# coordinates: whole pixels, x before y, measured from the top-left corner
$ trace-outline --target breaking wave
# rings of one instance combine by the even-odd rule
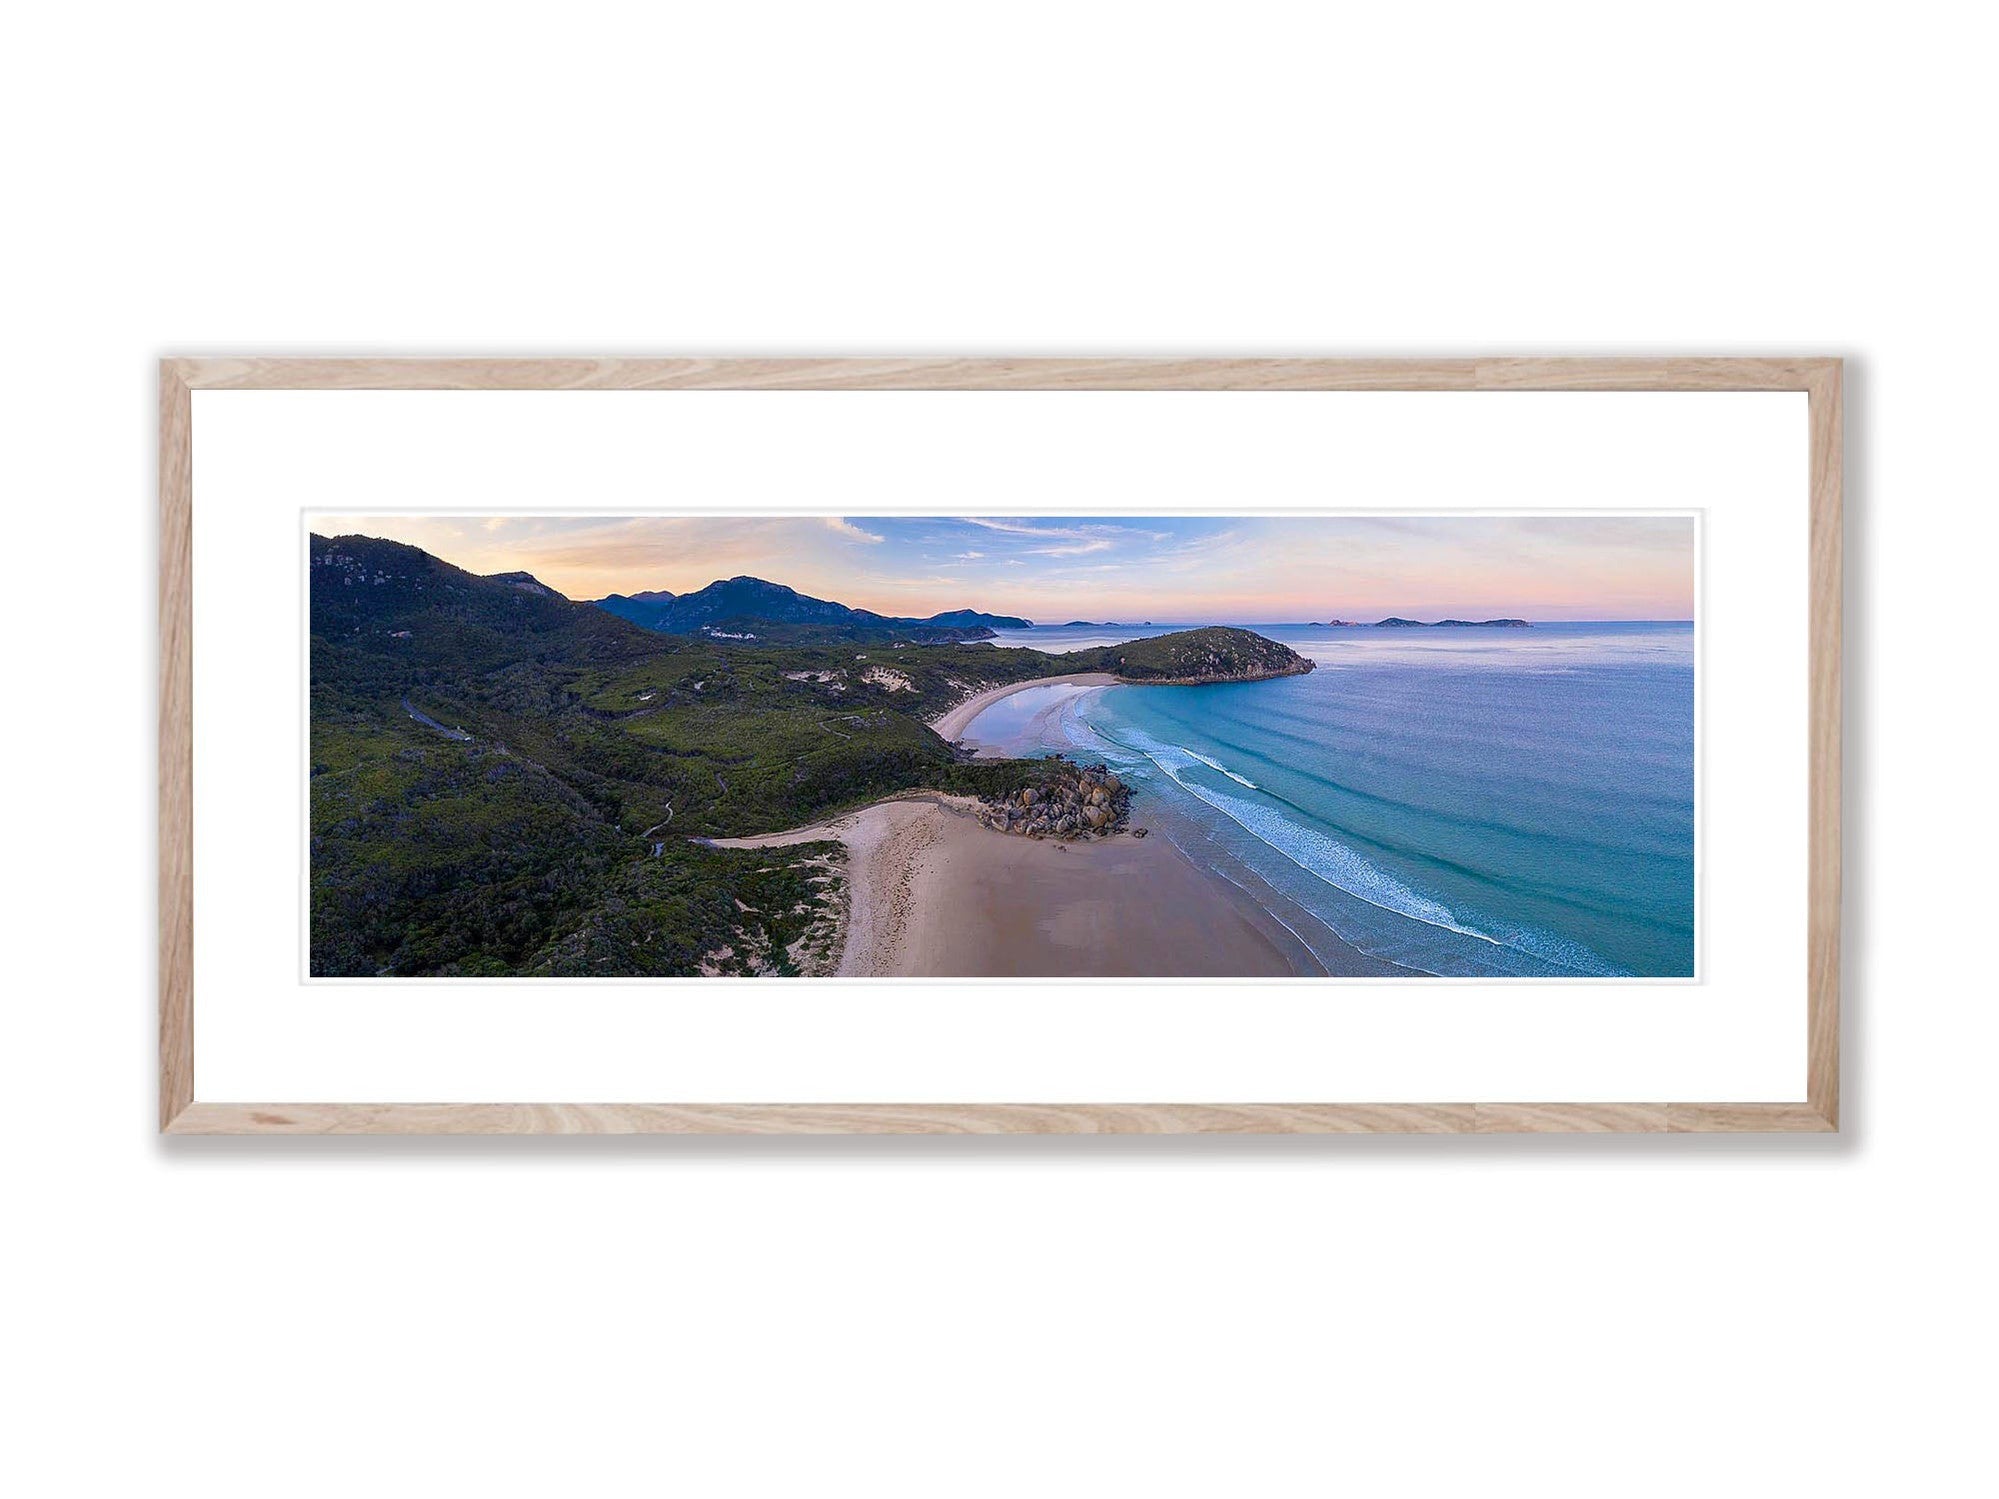
[[[1583,945],[1531,927],[1507,927],[1494,932],[1469,923],[1443,903],[1421,893],[1337,839],[1285,816],[1282,811],[1202,783],[1185,774],[1198,764],[1265,796],[1262,788],[1199,751],[1133,733],[1129,744],[1092,725],[1098,736],[1144,757],[1183,790],[1225,817],[1258,842],[1309,875],[1367,905],[1438,931],[1469,939],[1571,976],[1614,977],[1622,974]],[[1357,946],[1376,946],[1357,934]]]

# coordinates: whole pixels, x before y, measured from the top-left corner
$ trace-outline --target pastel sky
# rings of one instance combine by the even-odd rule
[[[311,529],[323,535],[356,533],[407,542],[475,573],[525,570],[574,599],[661,589],[683,594],[730,575],[751,574],[842,603],[894,615],[920,616],[966,607],[1057,623],[1073,618],[1265,623],[1401,615],[1418,618],[1515,616],[1538,620],[1692,619],[1694,610],[1694,522],[1688,517],[1606,516],[1036,517],[680,517],[384,516],[315,514]]]

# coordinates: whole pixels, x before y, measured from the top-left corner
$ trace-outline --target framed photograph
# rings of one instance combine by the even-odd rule
[[[161,369],[160,1122],[169,1133],[1835,1131],[1839,1083],[1840,363],[1832,359],[549,360],[185,358]]]

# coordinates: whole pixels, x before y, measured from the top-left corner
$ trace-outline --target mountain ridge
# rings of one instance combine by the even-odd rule
[[[783,830],[911,790],[1004,799],[1073,774],[1058,760],[968,758],[932,727],[940,714],[991,688],[1099,670],[1136,682],[1241,681],[1310,668],[1285,647],[1246,631],[1212,628],[1061,655],[1010,645],[792,644],[653,632],[591,603],[565,599],[529,574],[476,575],[413,547],[374,538],[309,538],[309,965],[314,976],[639,976],[827,972],[837,959],[843,886],[834,848],[820,842],[773,850],[727,850],[695,840]]]
[[[969,609],[947,611],[925,618],[889,616],[808,595],[790,587],[749,575],[716,580],[699,590],[677,595],[666,593],[613,594],[595,602],[595,606],[659,634],[686,635],[720,631],[739,638],[754,624],[826,627],[842,631],[906,632],[918,636],[917,643],[939,643],[990,638],[996,629],[1028,628],[1030,620]]]

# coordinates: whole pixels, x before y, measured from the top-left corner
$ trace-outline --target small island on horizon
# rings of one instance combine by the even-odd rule
[[[1529,620],[1517,618],[1496,618],[1481,620],[1445,619],[1429,622],[1397,617],[1387,617],[1371,624],[1341,619],[1312,623],[1312,628],[1532,628]]]

